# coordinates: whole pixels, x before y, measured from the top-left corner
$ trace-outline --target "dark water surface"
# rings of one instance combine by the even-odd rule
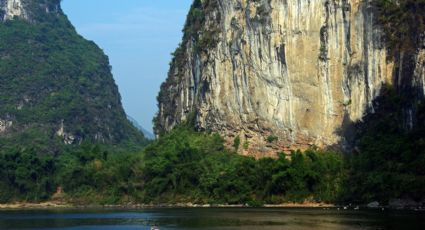
[[[44,210],[38,211],[34,210],[20,211],[0,211],[0,229],[63,229],[116,230],[120,229],[127,230],[149,230],[151,226],[159,226],[161,230],[206,229],[235,230],[279,230],[288,229],[292,230],[319,229],[331,230],[336,229],[346,230],[355,229],[425,229],[425,212],[403,211],[338,210],[334,209],[327,210],[321,209],[266,209],[212,208],[210,209],[154,209],[132,210]]]

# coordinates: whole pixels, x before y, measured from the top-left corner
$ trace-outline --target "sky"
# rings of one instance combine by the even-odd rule
[[[145,128],[152,131],[152,120],[157,110],[157,103],[156,99],[161,83],[166,79],[172,52],[176,49],[182,37],[182,29],[191,4],[193,0],[62,0],[62,9],[80,34],[87,39],[95,42],[109,57],[114,78],[119,88],[125,111]]]

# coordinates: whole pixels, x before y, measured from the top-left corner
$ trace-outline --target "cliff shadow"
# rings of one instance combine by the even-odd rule
[[[352,122],[346,114],[342,128],[336,132],[345,138],[338,144],[343,147],[346,154],[348,171],[346,180],[343,185],[342,200],[360,203],[376,201],[387,203],[394,199],[402,199],[419,201],[425,198],[425,102],[422,89],[413,87],[398,88],[390,85],[383,85],[380,96],[373,101],[372,107],[368,109],[367,114],[361,121]]]

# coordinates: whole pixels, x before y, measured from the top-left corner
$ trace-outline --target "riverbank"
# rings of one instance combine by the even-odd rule
[[[313,208],[351,210],[365,209],[396,210],[402,210],[425,211],[425,208],[421,206],[381,206],[371,207],[367,205],[354,206],[350,205],[341,205],[322,203],[311,203],[313,202],[300,203],[267,204],[261,206],[255,207],[244,204],[236,204],[232,205],[226,204],[198,204],[188,203],[166,204],[132,204],[110,205],[91,205],[75,204],[60,202],[56,202],[29,203],[24,203],[20,202],[8,204],[0,204],[0,210],[15,210],[38,209],[138,209],[171,208]]]
[[[136,204],[114,205],[86,205],[57,202],[26,203],[17,202],[19,203],[4,204],[0,204],[0,210],[23,209],[53,209],[92,208],[125,209],[157,208],[247,208],[251,206],[240,204],[236,205],[222,204],[195,204],[189,203],[167,204]],[[286,203],[282,204],[267,204],[260,207],[269,208],[334,208],[339,207],[333,204],[317,203]]]
[[[2,204],[0,204],[0,210],[7,209],[40,209],[59,208],[71,208],[75,207],[74,205],[62,203],[52,202],[32,203],[22,203],[18,202],[20,203]]]

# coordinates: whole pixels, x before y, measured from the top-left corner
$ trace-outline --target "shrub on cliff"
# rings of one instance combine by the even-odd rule
[[[418,47],[421,37],[420,37],[425,31],[425,0],[374,0],[374,4],[378,14],[378,23],[382,25],[386,36],[388,48],[390,48],[394,55],[398,51],[414,51]]]

